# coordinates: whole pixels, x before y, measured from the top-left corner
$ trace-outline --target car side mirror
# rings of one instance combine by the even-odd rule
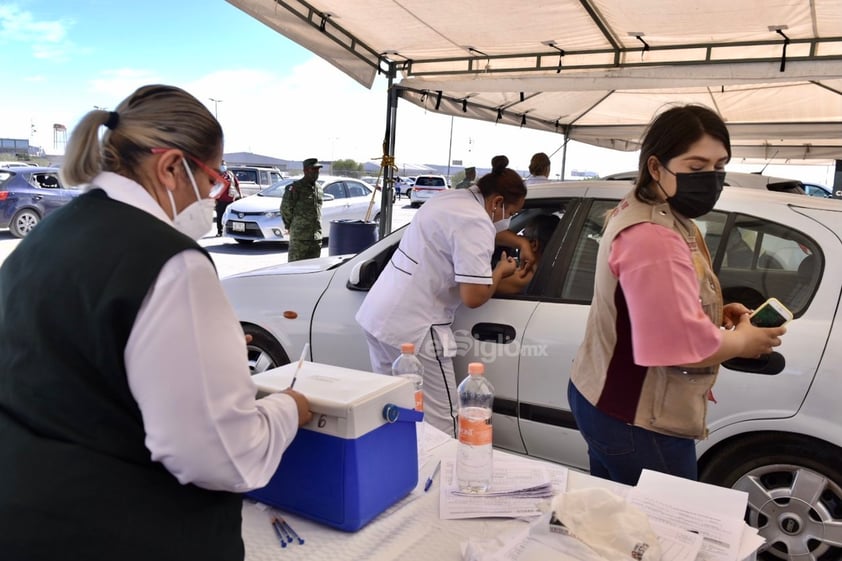
[[[331,201],[335,199],[335,198],[333,195],[329,194],[323,194],[323,201]]]

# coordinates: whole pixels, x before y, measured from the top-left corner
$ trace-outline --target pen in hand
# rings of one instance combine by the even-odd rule
[[[436,475],[440,470],[441,465],[441,461],[439,461],[434,469],[432,473],[427,479],[424,486],[424,493],[428,492],[431,486]]]
[[[297,378],[297,376],[308,353],[310,344],[306,343],[304,346],[290,385],[290,389],[293,389]]]

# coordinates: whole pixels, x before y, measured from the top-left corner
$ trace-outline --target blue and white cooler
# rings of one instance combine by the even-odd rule
[[[310,423],[300,428],[296,437],[284,454],[278,469],[266,487],[249,492],[250,497],[272,506],[345,531],[356,531],[390,506],[411,492],[418,480],[418,464],[415,423],[422,419],[422,414],[414,410],[414,385],[406,379],[305,361],[297,375],[295,389],[307,396],[314,416]],[[297,362],[255,375],[253,379],[262,393],[273,393],[288,388],[297,366]]]

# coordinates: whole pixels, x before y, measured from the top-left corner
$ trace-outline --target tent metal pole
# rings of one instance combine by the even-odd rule
[[[391,233],[394,189],[394,161],[396,129],[398,94],[394,83],[397,73],[396,64],[390,61],[388,74],[386,127],[384,136],[382,165],[384,179],[381,194],[381,207],[379,227],[379,240]]]
[[[569,139],[566,133],[564,139],[562,155],[562,163],[560,179],[562,182],[565,178],[566,162],[567,152],[567,148]]]

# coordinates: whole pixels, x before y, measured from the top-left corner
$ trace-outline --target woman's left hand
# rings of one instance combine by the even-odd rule
[[[735,302],[727,304],[723,307],[723,317],[722,326],[728,329],[732,329],[738,324],[740,319],[743,315],[751,313],[750,309],[740,303]]]

